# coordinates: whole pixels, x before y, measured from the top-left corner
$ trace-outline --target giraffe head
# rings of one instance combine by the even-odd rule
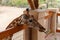
[[[20,26],[22,23],[23,25],[26,24],[28,25],[28,28],[32,28],[40,31],[41,32],[45,32],[45,28],[34,18],[34,16],[29,14],[29,10],[27,9],[26,11],[28,12],[24,14],[14,20],[10,23],[6,29],[13,27]]]
[[[27,16],[26,14],[22,16],[22,21],[23,23],[28,25],[28,27],[38,30],[41,32],[45,32],[45,28],[35,19],[33,15],[28,14]],[[27,8],[27,13],[29,13],[29,10]]]

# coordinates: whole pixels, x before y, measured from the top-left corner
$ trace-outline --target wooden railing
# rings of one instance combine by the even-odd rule
[[[45,15],[45,19],[51,18],[50,17],[54,14],[50,14],[46,16]],[[56,29],[56,32],[60,32],[60,30]],[[57,13],[57,16],[60,16],[60,13]]]
[[[8,30],[1,32],[0,33],[0,40],[2,40],[4,38],[14,34],[15,33],[24,29],[28,26],[24,25],[20,25],[20,26],[12,28]]]
[[[51,12],[49,15],[45,16],[45,20],[46,19],[50,18],[53,14]]]
[[[60,32],[59,28],[58,30],[57,28],[56,32]],[[57,13],[57,16],[60,16],[60,13]]]
[[[50,18],[53,14],[51,12],[49,15],[45,16],[45,20],[46,19]],[[60,30],[56,29],[56,32],[60,32]],[[60,13],[57,13],[57,16],[60,16]]]
[[[56,32],[60,32],[60,30],[57,29]]]
[[[57,12],[57,16],[60,16],[59,12],[58,14]]]
[[[46,19],[50,18],[53,14],[51,12],[49,15],[45,16],[45,20]],[[57,13],[57,16],[60,16],[60,13]]]

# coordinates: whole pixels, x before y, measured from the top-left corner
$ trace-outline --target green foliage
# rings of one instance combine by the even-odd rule
[[[13,6],[19,6],[17,7],[21,6],[19,7],[23,6],[24,7],[28,5],[27,0],[13,0],[11,1]]]
[[[28,6],[28,4],[27,0],[5,0],[6,2],[4,3],[3,1],[3,5],[15,6],[20,7],[24,7]],[[39,2],[40,4],[46,2],[43,0],[39,0]],[[8,1],[9,2],[7,2],[7,1]]]
[[[10,0],[7,2],[3,3],[4,5],[15,6],[20,7],[24,7],[28,6],[28,4],[27,0]]]
[[[39,0],[40,5],[41,4],[45,3],[46,0]]]

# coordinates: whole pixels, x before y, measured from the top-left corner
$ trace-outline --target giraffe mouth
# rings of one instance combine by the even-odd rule
[[[44,27],[40,27],[40,30],[38,31],[43,32],[45,33],[46,29]]]

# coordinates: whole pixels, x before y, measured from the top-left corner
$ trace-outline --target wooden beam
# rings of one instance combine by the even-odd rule
[[[60,32],[60,30],[56,29],[56,32]],[[60,13],[57,13],[57,16],[60,16]]]
[[[50,14],[44,17],[45,19],[49,19],[53,14],[54,12],[53,11],[49,11],[48,14]]]
[[[60,30],[57,29],[56,32],[60,32]]]
[[[46,19],[50,18],[53,14],[52,13],[46,16],[45,15],[45,19]]]
[[[60,13],[57,13],[57,16],[60,16]]]
[[[50,18],[53,14],[51,12],[50,14],[44,17],[46,19]],[[57,13],[57,16],[60,16],[60,13]]]
[[[7,30],[0,33],[0,40],[4,38],[14,34],[15,33],[19,31],[21,31],[21,30],[26,28],[26,26],[22,25],[19,26],[8,30]]]

